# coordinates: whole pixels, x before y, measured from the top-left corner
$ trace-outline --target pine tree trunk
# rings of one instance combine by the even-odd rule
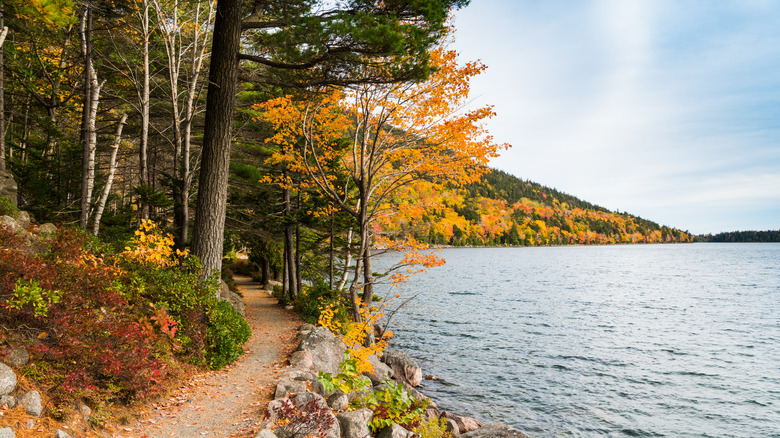
[[[241,16],[243,8],[243,0],[218,0],[210,67],[205,126],[195,222],[193,232],[192,250],[201,260],[203,268],[203,278],[221,270],[223,247],[232,126],[238,74],[238,54],[240,46],[241,26]]]

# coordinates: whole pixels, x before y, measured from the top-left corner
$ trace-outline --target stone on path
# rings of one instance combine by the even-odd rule
[[[20,398],[20,403],[25,409],[28,414],[35,417],[40,417],[42,413],[43,409],[41,394],[37,391],[29,391]]]
[[[19,368],[24,366],[30,361],[30,356],[26,349],[20,347],[12,349],[6,358],[6,363],[12,367]]]
[[[0,438],[16,438],[16,435],[13,429],[9,427],[3,427],[5,428],[0,428]]]
[[[8,366],[0,362],[0,396],[7,395],[11,393],[16,387],[17,383],[17,377],[14,371]]]

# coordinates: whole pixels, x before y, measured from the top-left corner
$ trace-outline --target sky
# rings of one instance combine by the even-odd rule
[[[463,62],[480,59],[489,69],[472,81],[472,106],[494,105],[497,116],[486,124],[495,141],[513,145],[490,165],[526,180],[537,182],[615,211],[625,211],[659,223],[699,234],[741,230],[780,230],[780,0],[471,0],[471,4],[455,13],[456,32],[454,46]]]

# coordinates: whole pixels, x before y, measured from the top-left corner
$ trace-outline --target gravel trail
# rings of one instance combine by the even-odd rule
[[[283,367],[296,345],[295,337],[301,321],[297,315],[279,306],[276,300],[248,277],[236,276],[235,280],[246,307],[246,318],[252,329],[252,336],[244,347],[245,354],[235,363],[219,371],[201,373],[190,378],[164,402],[151,405],[142,415],[142,420],[119,431],[121,435],[114,436],[159,438],[170,437],[254,437],[257,432],[263,409],[272,398],[279,368]]]

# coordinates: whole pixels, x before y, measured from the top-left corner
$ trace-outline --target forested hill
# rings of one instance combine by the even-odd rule
[[[766,231],[740,231],[726,232],[710,235],[697,236],[695,240],[706,242],[723,242],[736,243],[759,242],[780,242],[780,230],[770,230]]]
[[[691,242],[693,238],[689,233],[628,214],[614,212],[545,186],[518,178],[502,171],[491,169],[477,182],[463,187],[451,186],[439,191],[423,181],[409,187],[398,204],[394,204],[391,210],[395,212],[383,221],[381,231],[393,237],[412,237],[433,245],[476,246],[523,245],[528,246],[578,244],[655,243]]]

